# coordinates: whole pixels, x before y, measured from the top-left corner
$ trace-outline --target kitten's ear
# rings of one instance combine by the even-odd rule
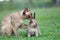
[[[34,11],[34,19],[37,18],[35,17],[36,13]]]

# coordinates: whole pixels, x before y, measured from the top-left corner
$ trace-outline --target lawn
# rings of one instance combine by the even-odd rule
[[[26,29],[19,29],[19,35],[20,33],[19,37],[13,36],[15,35],[7,36],[2,36],[0,33],[0,40],[60,40],[60,7],[53,7],[51,8],[34,8],[32,9],[31,7],[32,12],[36,12],[36,18],[40,29],[42,34],[40,35],[38,36],[40,37],[37,37],[33,36],[28,38],[26,35]],[[0,11],[0,25],[2,20],[2,19],[4,15],[17,11],[20,11],[18,10],[6,10],[4,11]],[[1,29],[1,25],[0,27]]]

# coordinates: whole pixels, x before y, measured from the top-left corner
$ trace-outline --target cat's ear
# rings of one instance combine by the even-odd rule
[[[29,12],[31,10],[29,8],[25,8],[24,11]]]

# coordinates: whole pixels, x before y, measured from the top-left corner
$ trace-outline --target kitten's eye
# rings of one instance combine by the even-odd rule
[[[28,17],[29,18],[30,18],[29,14]]]
[[[30,24],[34,22],[32,21],[30,21]]]
[[[32,14],[33,13],[29,14],[32,15]]]

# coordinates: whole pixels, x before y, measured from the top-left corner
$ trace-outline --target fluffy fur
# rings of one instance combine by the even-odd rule
[[[1,27],[3,35],[11,35],[12,33],[13,32],[16,36],[20,35],[18,33],[18,29],[21,24],[23,24],[23,20],[26,19],[28,19],[32,17],[32,13],[31,13],[29,8],[26,8],[20,12],[16,12],[8,15],[3,18],[2,23],[2,29]]]
[[[35,35],[36,37],[40,34],[42,33],[39,31],[38,23],[37,25],[37,20],[35,18],[35,13],[34,16],[32,19],[31,18],[29,24],[27,28],[27,34],[29,38],[31,35]]]

